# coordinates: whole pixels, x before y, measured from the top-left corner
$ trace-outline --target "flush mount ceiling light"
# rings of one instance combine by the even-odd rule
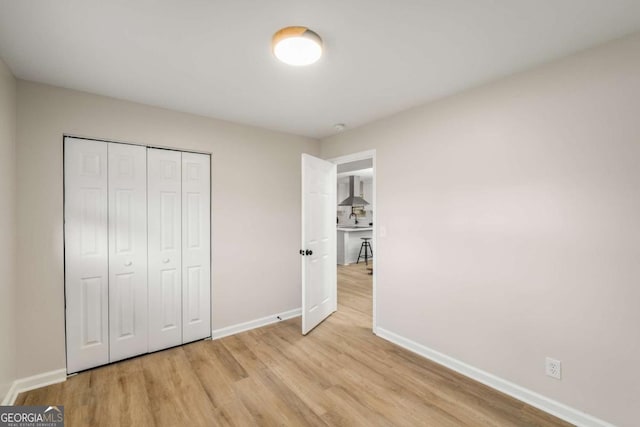
[[[273,35],[272,42],[272,49],[275,56],[281,61],[287,64],[297,66],[303,66],[312,64],[318,60],[322,54],[322,41],[318,34],[305,27],[295,26],[282,28]]]

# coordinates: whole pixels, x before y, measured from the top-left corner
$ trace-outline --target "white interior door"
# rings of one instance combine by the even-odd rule
[[[65,212],[65,285],[66,314],[67,366],[68,373],[76,372],[109,362],[108,303],[108,215],[107,200],[108,194],[107,143],[73,138],[65,138],[64,144]]]
[[[110,361],[112,362],[147,352],[147,190],[146,147],[123,144],[108,143],[109,243],[109,309]]]
[[[210,155],[189,153],[183,152],[182,157],[182,300],[183,343],[209,337],[211,333],[210,258]]]
[[[337,208],[336,197],[336,165],[303,153],[302,158],[302,247],[301,251],[302,259],[302,333],[306,334],[337,309],[336,252],[336,225],[334,220]]]
[[[182,183],[181,168],[181,152],[175,151],[149,148],[147,153],[148,185],[148,263],[149,351],[154,351],[182,344],[182,265],[181,254],[182,250],[181,229],[182,225],[181,216],[181,187]]]

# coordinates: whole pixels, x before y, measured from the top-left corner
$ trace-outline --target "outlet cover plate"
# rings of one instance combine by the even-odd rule
[[[545,362],[545,371],[546,375],[559,380],[561,379],[561,361],[548,357],[546,357]]]

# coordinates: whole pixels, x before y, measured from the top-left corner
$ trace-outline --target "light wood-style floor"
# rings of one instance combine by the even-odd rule
[[[299,318],[214,341],[202,341],[84,372],[61,383],[21,394],[16,403],[20,405],[65,405],[66,426],[203,426],[226,425],[244,426],[263,425],[296,426],[314,425],[369,426],[567,426],[564,422],[378,338],[371,333],[371,276],[367,275],[363,264],[339,268],[339,310],[304,338],[301,334]]]

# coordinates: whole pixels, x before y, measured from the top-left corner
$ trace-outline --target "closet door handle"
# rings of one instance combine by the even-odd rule
[[[166,264],[167,263],[169,263],[170,259],[168,258],[164,258],[162,262]]]
[[[128,267],[132,265],[133,264],[132,261],[128,261],[123,264]]]

